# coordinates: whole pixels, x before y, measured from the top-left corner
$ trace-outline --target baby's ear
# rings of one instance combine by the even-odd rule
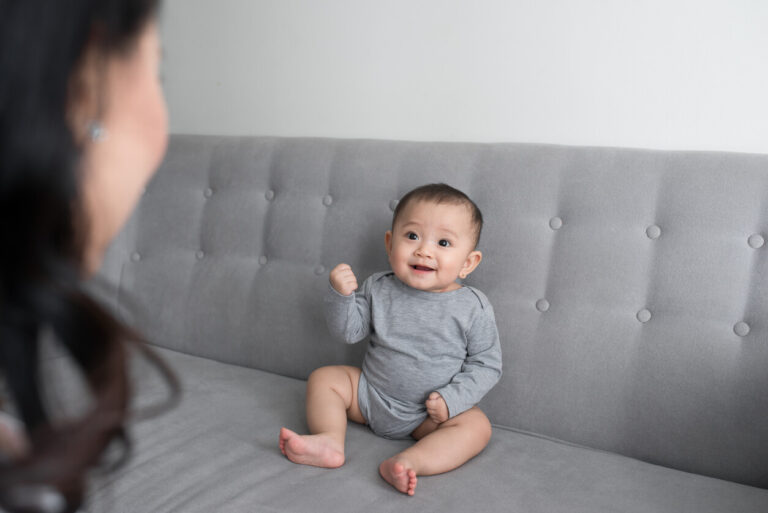
[[[385,234],[385,246],[388,257],[389,256],[391,255],[392,232],[391,230],[387,230]]]
[[[482,259],[482,254],[479,250],[475,250],[469,253],[465,261],[459,274],[459,278],[463,279],[473,272],[480,263]]]

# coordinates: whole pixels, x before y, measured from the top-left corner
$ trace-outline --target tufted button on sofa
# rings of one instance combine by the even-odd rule
[[[763,241],[768,229],[768,156],[726,153],[676,152],[522,144],[481,144],[173,135],[165,162],[145,192],[135,214],[111,248],[100,275],[115,286],[101,298],[121,316],[140,328],[185,384],[182,404],[162,417],[133,426],[137,444],[126,468],[100,479],[92,491],[92,505],[105,511],[158,512],[397,512],[462,511],[548,513],[654,512],[765,513],[768,507],[768,257]],[[304,410],[305,379],[314,368],[330,364],[360,365],[366,343],[350,346],[330,340],[321,306],[330,268],[343,261],[351,264],[360,279],[388,267],[383,242],[398,198],[414,186],[443,181],[465,191],[482,209],[486,222],[480,244],[485,260],[466,282],[481,289],[494,305],[503,349],[504,377],[480,404],[495,426],[488,449],[464,466],[445,475],[421,478],[414,498],[400,495],[377,476],[378,463],[409,444],[376,437],[363,426],[349,425],[346,465],[334,471],[294,465],[281,455],[277,443],[281,425],[306,433]],[[165,393],[159,382],[143,370],[137,380],[139,401],[152,401]]]

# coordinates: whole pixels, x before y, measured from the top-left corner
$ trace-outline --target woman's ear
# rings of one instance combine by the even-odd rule
[[[391,252],[392,234],[391,230],[387,230],[385,234],[385,246],[387,253],[388,257],[391,256]]]
[[[81,147],[88,139],[88,132],[89,124],[95,121],[101,122],[104,114],[104,91],[106,75],[106,57],[96,44],[88,44],[77,67],[69,78],[68,85],[67,118],[76,142]]]
[[[473,272],[482,260],[482,254],[479,250],[475,250],[470,252],[465,261],[463,265],[459,274],[459,278],[463,279]]]

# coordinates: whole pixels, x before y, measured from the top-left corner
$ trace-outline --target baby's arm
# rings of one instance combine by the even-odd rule
[[[452,418],[476,405],[482,398],[500,380],[502,367],[500,343],[492,307],[488,304],[483,311],[475,320],[468,333],[467,356],[462,366],[462,370],[454,376],[449,384],[437,390],[448,408],[448,417]]]
[[[330,332],[333,337],[342,340],[347,343],[356,343],[363,339],[370,333],[370,306],[367,298],[367,294],[363,292],[354,292],[358,287],[356,278],[350,266],[346,264],[339,264],[330,272],[330,284],[324,300],[326,321]],[[367,290],[368,280],[363,285],[363,289]]]

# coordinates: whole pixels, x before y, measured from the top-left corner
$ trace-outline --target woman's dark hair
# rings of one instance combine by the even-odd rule
[[[84,473],[97,462],[112,441],[127,441],[124,431],[129,399],[126,343],[140,339],[83,290],[87,221],[83,208],[80,168],[81,152],[68,120],[71,89],[88,48],[104,56],[130,51],[146,24],[156,16],[158,0],[0,0],[0,241],[0,370],[13,406],[23,422],[30,444],[29,454],[17,461],[0,463],[0,507],[13,511],[34,511],[35,505],[23,486],[48,486],[65,498],[67,511],[75,510],[82,500]],[[52,421],[42,396],[39,354],[41,331],[50,331],[78,365],[92,391],[94,407],[86,416],[62,426]]]

